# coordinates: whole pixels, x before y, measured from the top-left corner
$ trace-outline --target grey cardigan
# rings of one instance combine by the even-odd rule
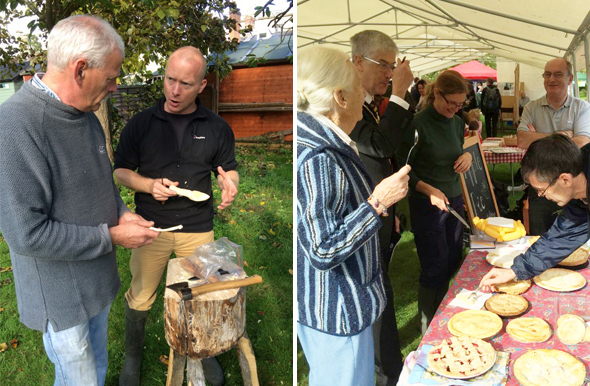
[[[81,324],[97,314],[114,300],[120,287],[116,258],[116,249],[112,246],[108,228],[117,225],[119,217],[128,209],[121,199],[112,177],[112,167],[106,151],[105,137],[99,121],[93,113],[84,113],[51,97],[27,82],[21,89],[0,107],[0,197],[4,198],[0,210],[0,229],[9,246],[13,268],[17,300],[21,321],[29,328],[46,332],[48,320],[55,330],[59,331]]]

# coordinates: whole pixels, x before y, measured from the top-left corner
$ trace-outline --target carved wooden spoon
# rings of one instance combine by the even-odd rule
[[[210,196],[209,195],[199,191],[180,188],[177,187],[173,185],[172,184],[169,188],[169,189],[174,191],[180,196],[186,197],[193,201],[195,201],[199,202],[208,200]]]

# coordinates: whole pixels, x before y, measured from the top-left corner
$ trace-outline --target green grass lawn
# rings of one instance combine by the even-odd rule
[[[292,284],[293,197],[293,164],[291,147],[270,150],[263,145],[239,147],[236,152],[239,163],[240,182],[239,193],[231,207],[215,215],[215,238],[224,236],[243,247],[247,275],[258,274],[263,277],[264,283],[249,287],[247,291],[247,331],[253,345],[261,385],[291,385],[293,377],[292,342],[293,297]],[[52,385],[54,378],[53,364],[46,357],[40,332],[27,329],[19,320],[12,272],[2,272],[0,276],[0,343],[18,339],[17,348],[10,347],[0,354],[0,385],[37,386]],[[143,355],[142,386],[160,386],[165,384],[167,367],[159,361],[160,356],[169,354],[163,327],[163,298],[164,282],[158,288],[158,297],[148,317]],[[112,307],[109,318],[109,367],[105,385],[118,385],[118,375],[124,359],[124,292],[128,289],[131,278],[128,265],[131,251],[118,248],[118,263],[122,287]],[[243,385],[235,349],[218,356],[226,377],[226,385]],[[0,236],[0,267],[10,267],[11,263],[6,241]],[[133,208],[133,193],[123,189],[122,196],[129,206]],[[216,202],[220,201],[219,189],[214,189]]]
[[[396,248],[390,267],[389,272],[392,282],[395,300],[395,309],[402,350],[404,357],[411,351],[416,350],[422,337],[419,323],[417,304],[420,267],[412,232],[406,231],[402,235],[402,239]],[[298,344],[297,358],[297,384],[301,386],[308,384],[308,368],[302,348]],[[509,184],[511,180],[509,164],[497,164],[492,175],[493,179]],[[403,199],[397,206],[396,212],[405,214],[408,221],[407,227],[409,228],[409,212],[407,199]],[[510,208],[514,208],[518,199],[522,196],[523,192],[516,192],[509,195],[509,202]],[[513,164],[514,172],[518,170],[520,164]],[[500,135],[505,134],[500,131]]]

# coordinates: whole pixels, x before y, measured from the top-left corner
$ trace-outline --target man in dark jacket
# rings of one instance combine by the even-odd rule
[[[412,120],[413,114],[409,104],[404,99],[413,79],[408,60],[404,62],[397,57],[398,49],[390,37],[378,31],[366,30],[351,37],[352,53],[352,61],[360,72],[362,84],[365,91],[365,102],[363,108],[363,119],[357,123],[350,136],[355,142],[362,159],[375,185],[398,169],[391,163],[390,159],[395,159],[395,148],[399,141],[399,136]],[[395,316],[391,281],[388,274],[389,262],[399,237],[394,227],[394,215],[384,218],[382,227],[379,232],[380,250],[387,301],[386,309],[373,326],[375,347],[375,363],[377,370],[378,384],[395,385],[397,381],[403,365]],[[380,117],[373,97],[386,93],[390,78],[392,82],[392,92],[385,113]]]
[[[486,137],[497,137],[498,119],[499,119],[502,100],[500,92],[494,83],[494,79],[488,77],[487,82],[487,87],[483,89],[481,97],[481,109],[485,117]]]
[[[523,254],[516,257],[510,269],[494,268],[483,277],[480,284],[484,291],[489,291],[495,285],[515,279],[520,280],[529,279],[540,274],[563,260],[589,239],[588,224],[590,217],[587,193],[590,188],[588,177],[590,173],[589,166],[590,144],[581,149],[566,135],[554,133],[548,137],[536,141],[531,144],[521,163],[521,171],[523,178],[541,197],[545,197],[563,207],[562,211],[549,230]]]

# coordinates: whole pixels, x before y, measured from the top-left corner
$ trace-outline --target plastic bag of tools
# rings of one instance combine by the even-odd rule
[[[201,245],[196,247],[192,255],[182,260],[181,263],[183,269],[208,282],[212,283],[240,278],[246,276],[243,267],[243,250],[242,246],[238,245],[223,237],[213,242]]]

